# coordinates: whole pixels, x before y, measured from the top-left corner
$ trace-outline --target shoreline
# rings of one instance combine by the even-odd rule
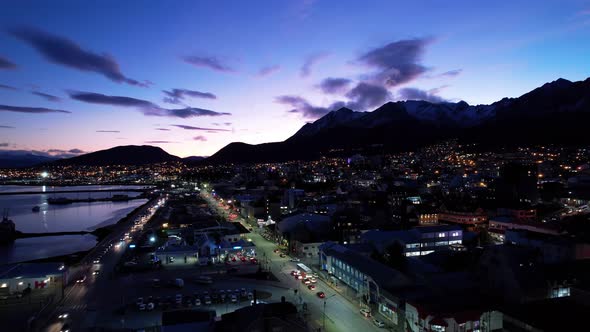
[[[147,202],[137,207],[118,220],[117,222],[97,228],[92,231],[69,232],[70,234],[54,235],[57,233],[52,233],[52,236],[73,235],[83,235],[90,234],[96,237],[96,244],[87,250],[74,252],[67,254],[60,255],[24,261],[9,263],[4,265],[27,263],[52,262],[62,262],[67,265],[75,264],[81,260],[86,254],[95,249],[98,244],[107,236],[111,233],[114,227],[119,224],[128,221],[131,216],[146,205],[150,203],[153,199],[149,198]],[[41,237],[44,235],[36,236],[32,235],[27,238],[36,237]],[[31,234],[44,234],[42,233],[28,233]],[[68,232],[57,232],[60,233],[68,233]],[[72,233],[79,233],[77,234],[71,234]]]

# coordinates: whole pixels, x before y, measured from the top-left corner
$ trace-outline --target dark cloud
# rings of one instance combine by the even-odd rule
[[[279,71],[280,71],[281,67],[280,65],[274,65],[270,66],[264,67],[259,70],[257,74],[258,77],[264,77],[269,76]]]
[[[72,99],[88,103],[98,104],[102,104],[135,108],[141,111],[144,115],[153,116],[162,116],[186,118],[194,117],[231,115],[231,113],[221,112],[217,112],[210,110],[191,107],[187,107],[179,109],[165,109],[149,101],[123,96],[110,96],[97,93],[87,92],[69,91],[68,94]]]
[[[46,100],[54,102],[60,102],[61,100],[62,99],[56,96],[40,92],[36,91],[31,91],[32,94],[35,95],[39,96],[46,99]]]
[[[14,106],[4,105],[0,105],[0,112],[10,112],[31,113],[72,113],[69,111],[57,109],[53,109],[38,107],[24,107]]]
[[[5,142],[1,142],[3,143],[0,143],[0,147],[7,147],[11,144]]]
[[[19,89],[16,88],[8,85],[0,84],[0,88],[8,90],[13,90],[15,91]]]
[[[416,88],[404,88],[399,90],[398,91],[398,98],[396,99],[403,100],[420,100],[427,101],[433,103],[437,103],[446,102],[446,100],[434,93],[439,90],[434,89],[430,91],[427,91]]]
[[[216,71],[223,72],[235,72],[235,69],[228,65],[224,63],[221,59],[215,57],[192,55],[194,56],[185,56],[181,59],[187,63],[188,63],[197,67],[208,68]]]
[[[166,128],[155,128],[155,130],[164,131],[170,131],[170,129]]]
[[[118,130],[96,130],[97,133],[120,133],[120,131]]]
[[[162,90],[162,92],[168,97],[164,98],[164,102],[175,104],[180,104],[183,99],[187,96],[190,97],[208,99],[217,99],[217,96],[211,93],[185,89],[172,89],[172,91]]]
[[[401,40],[390,43],[382,47],[371,50],[358,58],[358,62],[362,63],[374,69],[374,73],[369,76],[379,84],[383,84],[389,87],[394,87],[409,82],[430,70],[421,64],[421,59],[427,45],[433,41],[429,38],[424,39],[415,39]]]
[[[224,122],[223,124],[226,126],[230,126],[233,124],[230,122]]]
[[[461,69],[455,69],[436,75],[436,77],[455,77],[461,74],[463,70]]]
[[[299,96],[286,95],[275,97],[275,102],[281,104],[289,106],[293,108],[287,112],[293,113],[297,113],[305,118],[316,119],[326,114],[330,111],[328,108],[314,106],[310,104],[307,100]]]
[[[167,116],[185,118],[207,116],[216,116],[231,115],[231,113],[223,112],[217,112],[210,110],[191,107],[188,107],[180,109],[161,109],[161,114],[145,114],[150,115]]]
[[[194,130],[212,132],[212,133],[219,132],[227,132],[231,131],[227,129],[211,128],[198,127],[186,125],[173,124],[172,126],[183,129],[188,130]]]
[[[70,153],[77,154],[81,154],[85,153],[85,151],[78,149],[71,149],[67,151]]]
[[[318,86],[323,93],[330,94],[335,94],[342,93],[348,89],[351,82],[351,80],[343,78],[332,78],[330,77],[323,80]]]
[[[313,66],[322,60],[329,56],[329,53],[323,52],[319,53],[317,53],[310,55],[305,59],[303,64],[300,70],[300,76],[306,78],[304,77],[308,77],[311,73]]]
[[[138,86],[146,86],[146,84],[127,77],[122,73],[116,60],[111,56],[107,54],[99,54],[83,49],[77,44],[71,40],[30,27],[18,27],[7,30],[11,35],[29,44],[45,57],[49,61],[53,63],[84,71],[94,72],[102,75],[115,82],[128,84]]]
[[[0,125],[0,128],[5,129],[13,129],[16,127],[4,125]]]
[[[174,141],[158,140],[153,140],[151,141],[146,141],[143,143],[150,144],[161,144],[178,143]]]
[[[392,96],[386,88],[382,86],[361,82],[344,95],[351,100],[345,106],[353,110],[360,111],[383,105],[386,102],[392,99]]]
[[[207,138],[206,137],[202,135],[197,135],[199,136],[195,136],[193,139],[193,140],[200,141],[207,141]]]
[[[1,56],[0,57],[0,69],[13,69],[17,68],[17,66],[16,64]]]

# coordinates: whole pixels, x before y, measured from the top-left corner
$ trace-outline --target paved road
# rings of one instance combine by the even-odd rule
[[[129,232],[135,221],[150,210],[157,200],[153,200],[151,205],[149,203],[135,213],[126,223],[117,225],[114,230],[93,249],[81,262],[82,270],[78,275],[73,275],[76,279],[82,276],[86,276],[86,280],[82,283],[73,283],[65,289],[64,299],[57,307],[53,307],[44,317],[48,323],[42,331],[53,332],[59,332],[65,322],[74,330],[78,330],[84,326],[87,326],[88,317],[100,307],[101,299],[105,294],[115,293],[111,283],[115,266],[122,256],[125,250],[126,244],[119,247],[115,245],[123,237],[125,233]],[[58,315],[67,311],[69,318],[65,321],[57,319]],[[98,256],[102,256],[99,264],[92,263]],[[100,271],[97,276],[91,273],[96,270]],[[106,253],[102,254],[105,249]]]
[[[307,287],[290,275],[290,272],[297,269],[295,262],[291,262],[289,257],[280,258],[279,254],[272,252],[278,248],[276,244],[263,238],[255,226],[255,231],[248,235],[252,239],[256,246],[257,255],[261,261],[268,257],[271,272],[279,279],[282,285],[289,288],[287,299],[297,304],[303,302],[307,304],[310,315],[308,319],[311,328],[314,330],[324,326],[324,302],[325,304],[325,331],[381,331],[375,326],[370,319],[364,318],[359,312],[359,306],[350,302],[339,294],[335,292],[326,284],[319,279],[316,290],[312,291],[308,290]],[[203,192],[202,196],[221,214],[227,214],[227,211],[219,207],[218,203],[213,199],[209,193]],[[316,296],[317,291],[323,291],[326,295],[325,301]],[[245,227],[252,227],[242,217],[237,220],[242,223]],[[298,289],[298,296],[294,295],[294,289]]]

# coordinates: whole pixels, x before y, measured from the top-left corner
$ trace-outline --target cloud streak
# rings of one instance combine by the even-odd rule
[[[97,133],[120,133],[120,131],[118,130],[96,130]]]
[[[5,129],[13,129],[16,127],[4,125],[0,125],[0,128]]]
[[[169,109],[163,108],[149,101],[125,96],[111,96],[98,93],[74,91],[69,91],[68,93],[71,99],[94,104],[99,104],[126,107],[134,108],[140,111],[147,116],[160,116],[186,118],[208,116],[214,116],[231,115],[231,113],[221,112],[217,112],[210,110],[191,107],[187,107],[178,109]]]
[[[0,57],[0,69],[16,69],[17,67],[17,65],[11,61],[1,56]]]
[[[228,73],[235,72],[236,70],[222,61],[222,60],[216,57],[210,56],[191,55],[182,57],[182,60],[187,63],[197,67],[210,69],[215,71]]]
[[[28,113],[32,114],[53,113],[72,113],[69,111],[58,109],[54,109],[38,107],[25,107],[5,105],[0,105],[0,112],[9,112]]]
[[[0,88],[2,89],[11,90],[15,91],[19,89],[16,88],[8,85],[0,84]]]
[[[261,77],[266,77],[278,72],[281,70],[281,66],[279,65],[271,65],[273,66],[269,66],[261,68],[257,73],[256,76]]]
[[[325,52],[320,52],[322,53],[317,53],[307,56],[300,70],[300,76],[304,78],[310,76],[311,73],[313,68],[316,64],[329,56],[329,53]]]
[[[328,113],[330,109],[322,107],[314,106],[305,99],[299,96],[289,95],[283,95],[275,98],[275,102],[283,105],[287,105],[293,108],[287,112],[291,113],[295,113],[299,114],[305,118],[314,119],[318,118]]]
[[[193,139],[193,140],[198,141],[207,141],[207,138],[206,137],[202,135],[197,135],[199,136],[195,136]]]
[[[163,101],[168,103],[175,104],[180,104],[182,100],[186,97],[190,97],[206,99],[217,99],[217,96],[215,94],[207,92],[202,92],[194,90],[182,89],[177,89],[175,88],[170,91],[162,90],[162,91],[166,96]]]
[[[31,94],[41,97],[49,101],[56,102],[60,102],[61,100],[62,99],[56,96],[40,92],[36,91],[31,91]]]
[[[206,131],[209,132],[228,132],[231,131],[227,129],[213,128],[198,127],[186,125],[174,124],[172,126],[183,129],[188,130]]]
[[[121,71],[118,63],[111,55],[105,54],[99,54],[84,49],[76,43],[66,38],[51,34],[35,28],[22,26],[7,30],[13,36],[28,44],[36,50],[47,60],[53,63],[82,71],[92,72],[100,74],[112,81],[119,83],[124,83],[135,86],[141,86],[145,88],[146,84],[130,78],[124,75]]]
[[[143,143],[150,144],[163,144],[178,143],[174,141],[160,140],[152,140],[150,141],[146,141]]]

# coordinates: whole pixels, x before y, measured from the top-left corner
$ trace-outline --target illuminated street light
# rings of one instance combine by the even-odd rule
[[[47,178],[49,175],[50,174],[46,171],[44,171],[40,174],[42,178]]]

